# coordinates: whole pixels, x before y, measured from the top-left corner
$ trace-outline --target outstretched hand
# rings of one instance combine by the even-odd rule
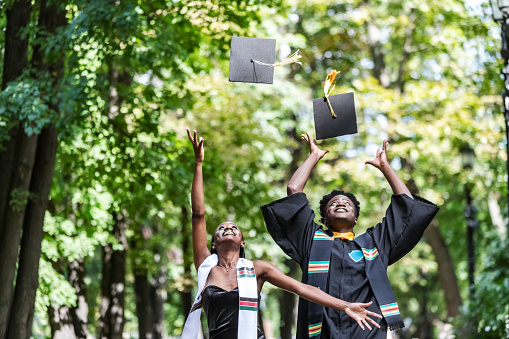
[[[308,133],[306,131],[306,134],[301,134],[301,137],[306,143],[309,146],[310,150],[310,154],[316,154],[319,158],[319,159],[323,158],[324,155],[330,151],[326,150],[322,150],[317,146],[316,141],[316,140],[311,139]]]
[[[367,310],[366,307],[370,306],[373,303],[371,302],[367,303],[350,303],[348,307],[345,309],[345,313],[346,313],[358,323],[360,327],[364,330],[365,325],[369,330],[373,329],[369,326],[368,322],[370,322],[376,327],[380,328],[379,324],[369,317],[367,316],[382,318],[382,316],[376,313]]]
[[[195,162],[203,162],[204,158],[204,148],[203,146],[204,140],[201,136],[198,141],[198,139],[196,130],[194,130],[194,137],[192,136],[189,128],[186,128],[189,140],[192,142],[194,150],[195,156]]]
[[[386,153],[387,149],[387,142],[386,138],[383,142],[383,146],[381,151],[378,147],[375,159],[366,161],[365,164],[368,164],[373,166],[380,170],[381,170],[390,166],[389,162],[388,161]]]

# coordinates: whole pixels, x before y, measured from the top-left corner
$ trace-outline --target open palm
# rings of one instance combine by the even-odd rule
[[[204,148],[203,146],[204,140],[201,136],[198,141],[198,139],[196,130],[194,130],[194,137],[192,136],[189,128],[186,128],[189,140],[192,142],[194,150],[195,156],[195,162],[203,162],[204,158]]]
[[[301,134],[301,137],[306,143],[309,146],[310,150],[310,154],[314,154],[318,155],[320,159],[323,158],[324,155],[330,151],[326,150],[322,150],[317,146],[316,141],[316,140],[311,139],[308,133],[306,131],[306,134]]]
[[[373,329],[369,326],[369,322],[376,327],[380,328],[379,324],[368,316],[382,318],[382,316],[376,313],[367,310],[366,307],[370,306],[373,303],[371,302],[368,303],[351,303],[348,308],[345,309],[345,312],[356,321],[363,330],[365,329],[364,326],[366,326],[369,330]]]
[[[383,142],[382,150],[381,151],[379,147],[377,151],[375,158],[373,160],[369,160],[364,163],[368,164],[373,166],[381,170],[384,166],[385,167],[389,166],[389,164],[386,153],[387,149],[387,141],[386,138]]]

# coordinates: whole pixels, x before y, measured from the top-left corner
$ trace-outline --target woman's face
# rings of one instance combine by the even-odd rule
[[[232,222],[224,222],[219,225],[214,233],[214,237],[212,241],[214,245],[219,246],[225,242],[232,241],[238,244],[242,247],[244,246],[243,236],[242,233],[236,224]]]

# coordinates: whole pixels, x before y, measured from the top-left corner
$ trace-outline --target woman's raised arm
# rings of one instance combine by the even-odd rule
[[[196,130],[194,130],[194,136],[192,136],[188,127],[186,129],[189,139],[193,145],[195,156],[195,169],[193,178],[191,195],[192,209],[192,228],[193,250],[194,265],[197,270],[202,263],[210,254],[210,252],[207,246],[207,236],[205,214],[205,207],[203,187],[203,174],[202,165],[204,158],[204,140],[201,136],[198,141],[198,139]]]

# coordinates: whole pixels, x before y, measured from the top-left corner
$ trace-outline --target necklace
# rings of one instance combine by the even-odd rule
[[[226,269],[226,272],[229,272],[229,268],[227,268],[227,267],[223,265],[218,262],[217,265]],[[231,267],[230,268],[231,270]]]

